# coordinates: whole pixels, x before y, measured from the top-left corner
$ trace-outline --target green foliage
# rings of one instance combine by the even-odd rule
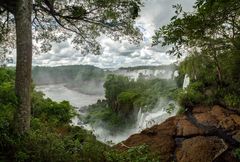
[[[13,139],[11,137],[11,130],[13,118],[13,114],[14,114],[15,107],[11,106],[11,104],[6,105],[2,105],[1,103],[0,108],[0,152],[5,151],[9,149],[10,149],[8,144],[13,142]]]
[[[201,82],[196,82],[194,83],[193,83],[186,88],[188,89],[183,90],[178,93],[179,96],[178,97],[180,106],[187,108],[191,108],[197,105],[202,103],[205,97],[200,90],[201,90],[202,86],[203,86]]]
[[[176,16],[174,16],[169,24],[162,27],[159,30],[153,38],[155,44],[161,43],[163,46],[168,45],[173,45],[173,49],[168,52],[175,55],[181,56],[182,52],[181,50],[183,46],[193,47],[197,47],[196,51],[209,49],[212,50],[212,49],[220,51],[229,50],[228,47],[236,47],[236,43],[231,39],[237,39],[239,34],[239,25],[237,17],[239,16],[239,7],[238,9],[239,1],[237,0],[232,0],[228,1],[222,0],[218,1],[210,0],[198,0],[195,4],[193,12],[184,12],[177,7],[176,8]],[[213,56],[213,52],[211,55]]]
[[[177,89],[176,84],[174,80],[158,79],[145,79],[141,78],[136,81],[132,80],[130,80],[126,77],[122,76],[109,75],[107,80],[104,85],[105,89],[106,98],[108,102],[110,107],[114,108],[116,102],[118,98],[119,97],[123,99],[128,97],[133,98],[134,98],[134,105],[137,107],[143,107],[147,106],[149,110],[150,109],[154,108],[154,107],[158,100],[160,96],[170,98],[168,99],[173,99],[173,92]]]
[[[176,5],[176,15],[172,18],[170,23],[160,28],[153,38],[155,44],[160,44],[164,46],[172,45],[172,49],[168,51],[171,54],[180,57],[185,50],[183,49],[188,49],[188,56],[180,65],[180,77],[184,74],[189,74],[192,83],[199,82],[203,83],[203,87],[199,89],[189,88],[184,93],[180,92],[180,101],[183,106],[192,106],[199,103],[200,100],[204,98],[201,103],[217,103],[230,108],[239,108],[240,84],[239,80],[240,80],[239,70],[240,58],[239,52],[240,46],[240,23],[239,25],[240,7],[235,7],[240,5],[240,0],[228,0],[230,1],[221,0],[217,1],[213,0],[197,0],[195,4],[193,12],[183,12],[181,6]]]
[[[226,105],[230,108],[240,108],[240,96],[235,94],[228,94],[224,95],[224,101]]]
[[[142,5],[142,0],[90,0],[72,3],[67,0],[55,1],[57,0],[36,0],[33,9],[33,15],[36,19],[33,19],[32,28],[34,32],[34,36],[33,39],[41,45],[36,47],[36,52],[46,52],[50,50],[53,42],[59,43],[64,41],[71,37],[72,42],[76,48],[76,49],[81,50],[81,53],[86,54],[92,53],[93,54],[100,54],[101,48],[98,39],[100,35],[106,35],[110,38],[117,40],[124,38],[136,43],[141,39],[141,34],[139,29],[135,27],[135,20],[138,16]],[[8,4],[7,0],[4,0],[0,5],[0,16],[4,21],[0,23],[0,39],[1,47],[3,47],[4,51],[12,52],[12,48],[13,40],[15,40],[13,33],[15,28],[14,19],[15,9],[16,4],[15,0],[12,4]],[[10,21],[9,16],[13,18]]]
[[[150,151],[147,145],[143,145],[139,146],[133,147],[124,152],[120,153],[116,151],[107,152],[106,159],[107,157],[107,161],[112,162],[160,162],[160,158],[159,155],[155,154],[151,152]]]
[[[134,147],[125,152],[119,152],[110,148],[110,147],[96,140],[96,138],[91,132],[87,131],[80,127],[69,126],[70,120],[75,114],[71,105],[66,101],[59,103],[53,101],[48,98],[46,100],[41,92],[36,92],[33,88],[32,99],[32,110],[31,129],[26,134],[19,136],[14,135],[12,130],[13,116],[16,106],[16,99],[12,92],[14,92],[13,80],[12,76],[4,75],[0,77],[0,97],[1,102],[0,105],[0,151],[1,158],[11,161],[15,161],[22,162],[26,161],[33,162],[42,162],[46,161],[53,162],[101,162],[126,161],[133,162],[158,161],[159,157],[149,151],[146,146]],[[107,106],[106,101],[98,101],[98,105],[94,105],[96,111],[101,118],[107,121],[108,120],[114,124],[119,124],[118,117],[111,111],[113,109],[101,109],[104,111],[99,111],[99,108],[105,107]],[[6,69],[0,69],[0,73],[8,73]],[[128,93],[125,95],[134,97],[133,93]],[[110,119],[111,114],[114,114]]]
[[[3,149],[9,149],[8,144],[8,143],[12,142],[11,135],[11,129],[13,118],[13,116],[17,102],[17,99],[15,95],[14,86],[14,71],[13,71],[9,69],[0,68],[0,152],[3,151],[5,150]]]
[[[238,86],[239,88],[239,78],[238,69],[235,63],[239,61],[237,56],[236,58],[234,54],[229,53],[229,56],[233,57],[236,59],[230,63],[228,57],[218,57],[218,61],[222,63],[221,70],[221,75],[222,79],[223,80],[219,81],[219,77],[217,73],[216,74],[217,69],[214,65],[214,62],[210,61],[202,55],[198,56],[199,55],[192,55],[186,58],[180,65],[180,73],[185,73],[189,74],[191,81],[190,85],[187,89],[180,92],[178,96],[180,103],[183,107],[191,107],[197,104],[204,104],[208,105],[217,104],[225,105],[227,107],[236,109],[240,107],[240,101],[239,96],[240,92]]]
[[[95,161],[99,162],[105,159],[103,152],[109,149],[108,146],[104,145],[97,141],[93,135],[79,127],[75,127],[65,126],[57,129],[61,129],[56,132],[52,132],[48,130],[46,131],[42,129],[31,131],[26,135],[21,137],[16,140],[15,149],[16,149],[15,158],[16,161],[47,161],[54,162],[59,161],[64,162],[64,161],[68,162],[75,161],[90,161],[94,162]]]
[[[119,103],[133,103],[135,99],[140,95],[134,92],[122,92],[118,95],[117,99]]]
[[[13,70],[4,68],[0,68],[0,83],[7,82],[13,82],[14,81],[15,73]]]
[[[196,53],[193,54],[186,57],[184,61],[180,63],[179,69],[181,75],[182,74],[188,74],[188,75],[192,81],[196,81],[201,80],[201,82],[208,84],[216,84],[216,80],[217,80],[215,72],[214,61],[213,61],[206,56],[204,55],[202,55],[196,52]],[[213,75],[208,75],[211,74]]]
[[[169,101],[174,100],[176,97],[172,94],[174,94],[177,88],[176,84],[174,80],[158,79],[149,79],[139,78],[137,81],[131,80],[127,77],[110,74],[107,78],[105,84],[104,82],[106,100],[101,101],[88,107],[88,114],[85,118],[85,121],[97,127],[99,124],[105,127],[115,133],[132,126],[136,119],[136,112],[141,108],[145,111],[149,111],[155,107],[159,100],[159,98],[163,98]],[[175,108],[173,104],[169,104],[166,110],[170,113]]]
[[[240,160],[240,148],[236,149],[234,152],[234,156],[238,159]]]
[[[33,117],[39,118],[43,121],[46,121],[56,123],[69,123],[72,117],[76,115],[73,108],[69,103],[68,101],[63,101],[59,103],[55,102],[48,98],[46,99],[43,98],[43,94],[40,92],[33,92],[32,99],[32,111]]]
[[[0,87],[0,103],[3,104],[11,104],[16,105],[17,103],[17,97],[15,95],[14,86],[12,82],[5,82],[1,84]]]
[[[116,109],[116,104],[117,98],[120,93],[125,91],[130,88],[132,82],[134,81],[129,80],[128,77],[117,75],[109,74],[111,75],[108,75],[104,84],[105,92],[105,96],[107,100],[108,104],[108,106],[114,109]]]
[[[15,95],[14,84],[14,76],[15,74],[13,70],[8,69],[0,68],[0,105],[10,104],[12,105],[16,105],[17,103],[17,99]]]
[[[166,106],[166,112],[169,114],[171,114],[175,108],[175,105],[173,103],[169,103],[168,106],[167,108]]]
[[[90,123],[91,125],[104,127],[109,130],[113,132],[118,133],[117,131],[120,131],[121,129],[125,129],[128,127],[130,127],[132,122],[129,121],[126,117],[119,114],[113,111],[113,109],[109,108],[107,103],[104,99],[103,101],[99,101],[98,103],[91,105],[88,108],[88,113],[86,117],[84,118],[85,122]]]
[[[13,161],[53,161],[51,162],[59,161],[63,162],[64,161],[69,162],[74,161],[93,161],[91,162],[100,161],[98,162],[105,161],[104,152],[109,149],[107,146],[97,141],[95,137],[89,132],[79,127],[73,127],[69,125],[70,120],[75,114],[71,105],[66,101],[59,103],[53,101],[49,99],[44,99],[44,95],[41,93],[33,90],[32,95],[32,109],[31,130],[23,136],[15,136],[12,131],[13,125],[12,125],[14,118],[13,118],[16,107],[16,98],[14,94],[14,79],[12,73],[6,69],[0,69],[0,73],[7,74],[0,76],[0,111],[0,152],[1,156],[6,156],[6,159]]]

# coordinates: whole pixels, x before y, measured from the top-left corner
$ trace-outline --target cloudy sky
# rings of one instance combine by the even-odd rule
[[[101,38],[101,44],[103,48],[103,53],[100,55],[90,55],[82,56],[80,52],[73,49],[71,46],[70,42],[66,41],[61,43],[53,46],[52,50],[45,54],[35,55],[33,59],[33,65],[48,66],[64,65],[81,64],[88,64],[97,66],[103,68],[113,68],[134,66],[143,65],[155,65],[168,64],[172,62],[176,61],[176,58],[168,56],[169,55],[165,54],[166,49],[159,47],[151,47],[151,38],[154,34],[154,31],[163,25],[168,23],[170,19],[174,14],[174,9],[172,9],[172,4],[182,4],[184,11],[190,11],[192,7],[195,0],[145,0],[145,4],[141,11],[141,15],[138,19],[136,25],[139,26],[144,36],[143,42],[139,45],[131,45],[126,41],[122,41],[121,43],[112,41],[111,39],[105,37]]]

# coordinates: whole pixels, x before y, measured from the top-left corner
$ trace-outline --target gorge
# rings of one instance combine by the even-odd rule
[[[151,110],[144,110],[144,108],[138,108],[132,116],[136,116],[136,119],[132,125],[116,133],[112,131],[98,125],[96,126],[89,123],[85,123],[76,117],[72,121],[73,125],[81,126],[88,130],[92,131],[95,136],[101,141],[107,143],[111,145],[116,144],[126,139],[131,135],[139,132],[154,125],[162,122],[168,118],[176,114],[178,110],[178,106],[176,102],[172,100],[168,100],[164,97],[160,97],[157,102]],[[83,92],[70,89],[65,85],[69,82],[63,81],[60,83],[53,77],[45,71],[40,72],[42,67],[38,67],[37,71],[33,75],[37,83],[36,90],[41,91],[48,97],[55,101],[61,101],[66,100],[70,102],[70,104],[74,106],[77,112],[81,115],[86,115],[87,111],[87,106],[95,103],[99,100],[103,100],[105,98],[104,95],[98,95],[100,94],[104,94],[104,91],[95,95],[93,94],[87,94]],[[175,68],[171,65],[172,66],[156,67],[139,67],[120,69],[115,71],[107,72],[103,72],[107,74],[112,73],[119,75],[127,76],[128,78],[136,80],[140,77],[144,77],[146,79],[152,79],[156,78],[167,79],[174,79]],[[97,78],[99,73],[94,72],[94,70],[90,70],[89,73],[85,72],[80,78],[86,78],[89,76],[94,76],[88,79],[94,82],[101,79]],[[44,85],[41,85],[41,80],[36,79],[44,76],[49,78],[44,80]],[[174,105],[174,110],[167,112],[167,108],[170,104]],[[59,70],[63,67],[59,67],[54,73],[60,73]],[[78,86],[81,86],[81,80],[77,80],[79,81]],[[75,75],[79,78],[80,72]],[[65,80],[60,78],[62,77],[56,77],[60,80]],[[97,69],[99,68],[89,67],[89,68]],[[63,70],[62,75],[65,76]],[[45,82],[49,79],[49,83]],[[100,69],[99,71],[101,74],[102,72]],[[96,87],[89,87],[90,89]],[[90,85],[84,85],[87,86],[92,86]],[[100,87],[99,89],[104,89]],[[88,68],[87,66],[84,68]]]

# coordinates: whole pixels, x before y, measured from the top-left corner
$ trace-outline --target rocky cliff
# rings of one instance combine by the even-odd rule
[[[201,107],[203,106],[196,107],[182,115],[172,117],[167,120],[161,124],[152,127],[144,130],[141,133],[132,135],[125,141],[115,146],[118,149],[124,151],[134,146],[145,144],[149,145],[151,151],[161,154],[162,161],[192,162],[213,162],[211,161],[220,162],[232,162],[239,161],[233,156],[233,151],[240,146],[240,115],[238,115],[232,111],[228,110],[216,105],[212,107]]]

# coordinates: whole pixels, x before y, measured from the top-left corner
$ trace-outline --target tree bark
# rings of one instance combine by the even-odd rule
[[[16,80],[15,85],[16,91],[16,95],[18,99],[18,104],[17,109],[15,113],[14,128],[15,133],[21,135],[28,131],[30,127],[31,111],[31,97],[30,93],[31,89],[31,80],[32,58],[32,30],[31,26],[32,4],[32,0],[17,0],[15,16],[16,30],[16,35],[17,40],[16,42],[17,48],[17,52],[16,75]]]
[[[218,80],[221,87],[222,84],[222,72],[220,64],[218,60],[216,52],[215,53],[213,57],[215,62],[217,72]]]

